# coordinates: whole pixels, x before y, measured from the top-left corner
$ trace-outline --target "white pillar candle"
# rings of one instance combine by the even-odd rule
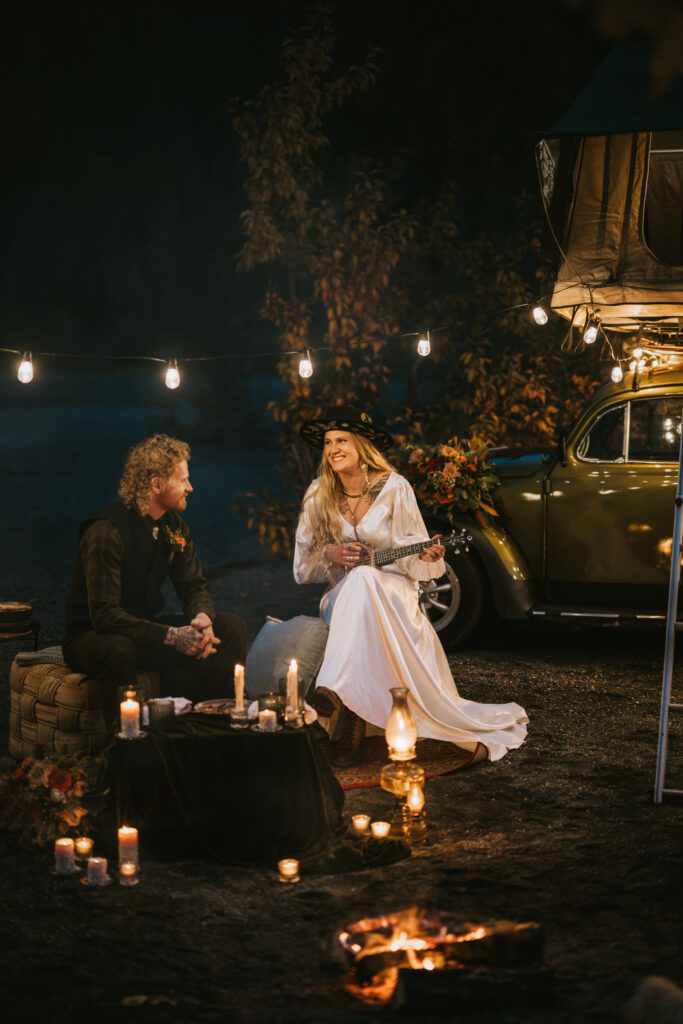
[[[366,814],[357,814],[352,816],[352,821],[355,831],[362,835],[366,834],[370,825],[370,816]]]
[[[82,836],[75,839],[75,849],[76,855],[82,858],[89,857],[92,851],[94,843],[90,837]]]
[[[259,712],[259,725],[262,731],[275,731],[277,727],[277,716],[275,711],[270,709],[264,709]]]
[[[241,711],[244,707],[244,667],[239,664],[235,664],[234,671],[234,681],[235,703],[235,707]]]
[[[371,824],[372,835],[376,838],[384,838],[388,836],[390,831],[390,823],[385,821],[373,821]]]
[[[299,860],[292,858],[286,858],[278,861],[278,869],[281,882],[294,882],[299,880]]]
[[[296,659],[291,659],[287,674],[287,706],[295,708],[298,707],[298,665]]]
[[[119,862],[119,880],[121,885],[126,886],[133,886],[137,884],[139,880],[138,875],[138,866],[135,861],[129,860],[124,860]]]
[[[74,843],[73,839],[64,837],[57,839],[54,846],[55,860],[55,869],[57,873],[64,874],[69,874],[73,873],[77,870],[75,862]]]
[[[127,738],[134,738],[139,736],[140,730],[139,722],[140,710],[140,704],[136,701],[129,698],[120,704],[121,733]]]
[[[138,849],[138,829],[133,827],[121,826],[118,830],[118,856],[120,862],[126,860],[132,861],[139,864]]]
[[[104,884],[108,881],[107,868],[108,863],[106,858],[98,857],[89,857],[87,864],[87,880],[89,885],[100,885]]]

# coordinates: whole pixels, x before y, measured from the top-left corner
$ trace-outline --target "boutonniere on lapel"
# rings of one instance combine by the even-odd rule
[[[187,543],[187,539],[180,530],[174,531],[166,524],[164,524],[163,531],[165,539],[171,548],[173,554],[176,551],[183,551]]]

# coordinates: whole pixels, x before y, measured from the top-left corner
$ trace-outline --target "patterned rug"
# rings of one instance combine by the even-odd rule
[[[417,742],[417,764],[424,769],[427,778],[452,772],[465,767],[483,758],[485,752],[479,744],[474,752],[465,751],[450,743],[429,739],[422,739]],[[359,761],[351,767],[341,768],[332,765],[333,770],[343,789],[379,786],[381,767],[389,761],[385,737],[375,736],[364,740]],[[331,752],[329,744],[325,744],[325,753],[329,757]]]

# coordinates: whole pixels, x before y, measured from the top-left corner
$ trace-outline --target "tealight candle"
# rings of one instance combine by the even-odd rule
[[[75,863],[74,841],[70,838],[64,837],[56,840],[54,848],[55,858],[55,871],[59,874],[72,874],[78,870]]]
[[[107,869],[107,858],[97,857],[89,857],[87,864],[87,883],[94,886],[106,884],[108,880]]]
[[[84,859],[91,855],[94,843],[90,837],[84,836],[80,836],[75,841],[75,852],[78,857]]]
[[[234,669],[234,681],[235,703],[236,709],[241,710],[244,708],[244,667],[239,664],[235,664]]]
[[[279,880],[282,882],[297,882],[299,879],[299,860],[292,858],[286,858],[278,861]]]
[[[277,716],[275,711],[270,709],[264,709],[259,712],[259,725],[262,731],[274,731],[277,727]]]
[[[140,733],[139,717],[140,715],[140,706],[138,702],[132,699],[128,698],[120,704],[121,733],[124,738],[137,738]]]
[[[121,826],[118,830],[118,854],[120,862],[126,860],[135,862],[137,864],[139,863],[138,852],[138,829],[133,827]]]
[[[132,860],[123,860],[119,862],[119,880],[121,885],[126,886],[132,886],[137,885],[139,881],[138,872],[138,866],[136,862]]]
[[[370,826],[372,833],[375,838],[384,838],[388,836],[391,826],[389,822],[383,821],[373,821]]]
[[[366,814],[356,814],[352,816],[352,821],[355,831],[362,835],[366,835],[370,824],[370,816]]]

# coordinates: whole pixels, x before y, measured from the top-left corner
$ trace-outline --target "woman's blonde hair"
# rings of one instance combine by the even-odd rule
[[[119,494],[126,507],[135,508],[142,514],[146,513],[149,507],[152,488],[152,478],[157,477],[164,479],[172,475],[177,464],[190,458],[190,446],[182,441],[163,434],[157,434],[148,438],[129,450],[119,485]]]
[[[312,503],[310,510],[310,517],[313,524],[313,536],[310,554],[320,556],[327,545],[341,543],[342,527],[339,515],[339,504],[343,494],[338,477],[324,453],[318,469],[318,487],[307,497],[305,504]],[[361,435],[348,430],[348,433],[359,454],[361,461],[367,465],[368,471],[395,472],[393,467],[373,443]]]

